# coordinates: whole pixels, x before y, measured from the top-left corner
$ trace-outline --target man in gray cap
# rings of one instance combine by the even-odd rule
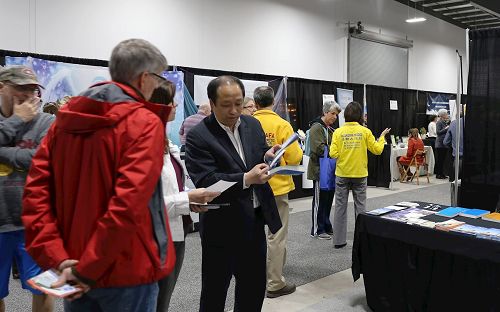
[[[53,121],[53,116],[39,111],[40,96],[40,87],[37,78],[32,69],[24,66],[11,66],[0,69],[0,230],[0,248],[1,252],[0,263],[0,312],[5,312],[4,298],[8,295],[9,273],[14,258],[19,268],[22,287],[31,291],[33,294],[32,311],[52,311],[54,303],[50,297],[32,288],[27,284],[27,280],[43,272],[28,254],[25,249],[24,228],[21,221],[22,195],[28,171],[37,148]]]

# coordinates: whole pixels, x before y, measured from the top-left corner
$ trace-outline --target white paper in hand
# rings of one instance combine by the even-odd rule
[[[221,180],[206,188],[207,191],[214,192],[221,192],[221,193],[225,191],[236,183],[237,182],[230,182],[222,180]]]

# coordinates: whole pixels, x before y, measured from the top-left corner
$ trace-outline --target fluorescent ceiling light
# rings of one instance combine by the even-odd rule
[[[405,21],[408,23],[413,23],[426,21],[426,18],[422,17],[413,17],[415,18],[410,18]]]

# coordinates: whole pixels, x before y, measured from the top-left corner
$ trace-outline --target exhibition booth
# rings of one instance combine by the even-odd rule
[[[251,96],[255,87],[266,85],[272,86],[276,93],[276,101],[275,110],[284,118],[290,122],[295,130],[301,129],[305,131],[309,128],[310,122],[322,114],[322,105],[324,101],[333,98],[344,108],[351,101],[364,102],[367,125],[377,137],[385,127],[391,128],[391,134],[399,138],[395,145],[388,144],[380,157],[369,156],[369,171],[368,186],[389,188],[398,178],[398,172],[395,168],[395,157],[402,155],[406,150],[401,138],[406,136],[410,128],[427,128],[429,116],[435,114],[440,107],[453,110],[456,94],[442,93],[351,83],[276,76],[177,66],[173,66],[163,75],[176,84],[177,89],[175,101],[178,105],[176,119],[168,125],[169,138],[176,144],[180,145],[178,131],[184,119],[196,112],[196,106],[208,101],[206,94],[206,86],[212,78],[222,75],[233,75],[243,80],[247,96]],[[109,79],[107,68],[107,61],[51,55],[45,55],[15,51],[0,50],[0,65],[16,65],[24,64],[33,68],[46,88],[42,93],[43,103],[53,103],[66,96],[73,96],[84,90],[93,83]],[[294,176],[296,190],[290,193],[290,198],[298,198],[312,195],[312,183],[302,176]],[[333,128],[344,122],[342,113]],[[434,160],[431,154],[429,166],[432,170]]]

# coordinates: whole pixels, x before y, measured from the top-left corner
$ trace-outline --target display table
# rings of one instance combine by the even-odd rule
[[[400,174],[398,165],[397,161],[397,157],[401,156],[405,156],[407,153],[407,147],[392,147],[391,150],[390,164],[391,176],[391,182],[396,181],[400,179]],[[426,159],[429,166],[429,175],[432,175],[434,171],[434,167],[435,161],[434,154],[431,146],[424,146],[426,154]],[[423,174],[423,172],[420,173]]]
[[[352,256],[352,273],[355,281],[363,274],[367,301],[372,310],[379,311],[500,311],[500,242],[478,238],[468,235],[422,227],[385,219],[363,213],[357,216]],[[473,225],[500,228],[498,223],[462,217],[453,218]],[[449,219],[433,215],[424,218],[437,222]]]

